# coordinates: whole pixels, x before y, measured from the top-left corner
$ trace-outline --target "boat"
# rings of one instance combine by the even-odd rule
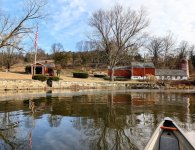
[[[147,144],[145,148],[145,150],[195,150],[195,148],[185,136],[183,132],[170,117],[166,117],[159,125],[154,132],[152,136]]]

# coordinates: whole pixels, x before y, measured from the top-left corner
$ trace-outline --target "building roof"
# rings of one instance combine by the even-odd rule
[[[48,60],[44,61],[38,61],[36,64],[37,65],[38,64],[44,66],[48,68],[55,68],[55,66],[54,62],[50,61],[46,61]],[[30,65],[35,65],[34,63]]]
[[[132,62],[131,64],[132,68],[155,68],[154,64],[151,62]]]
[[[187,76],[187,74],[185,70],[181,70],[171,69],[156,69],[155,71],[155,75],[158,76]]]
[[[114,69],[121,70],[119,69],[126,70],[131,69],[131,67],[129,66],[116,66],[112,69]],[[109,65],[108,68],[109,69],[111,69]]]

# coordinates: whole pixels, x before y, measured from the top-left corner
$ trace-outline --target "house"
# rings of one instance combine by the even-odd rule
[[[188,60],[184,58],[185,59],[181,59],[179,66],[179,69],[156,69],[155,71],[155,75],[158,80],[187,80],[189,77],[189,71]]]
[[[40,74],[52,76],[54,75],[54,71],[55,65],[52,61],[48,61],[47,60],[43,61],[40,61],[35,64],[36,63],[32,64],[31,65],[31,72],[33,75],[36,74]]]
[[[184,70],[168,69],[156,69],[155,71],[155,75],[158,80],[186,80],[188,79],[187,72]]]

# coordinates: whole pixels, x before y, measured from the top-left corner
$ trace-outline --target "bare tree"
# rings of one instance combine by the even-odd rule
[[[64,48],[62,44],[60,43],[54,43],[51,47],[52,54],[55,55],[55,53],[64,51]]]
[[[49,57],[47,53],[45,53],[45,50],[41,48],[38,48],[37,51],[37,60],[47,60]]]
[[[193,67],[191,68],[195,68],[195,54],[194,53],[195,49],[195,45],[192,45],[190,49],[190,51],[189,58],[191,63]]]
[[[175,40],[173,38],[173,34],[169,33],[164,37],[163,38],[163,49],[164,57],[163,64],[163,68],[169,67],[168,58],[169,60],[170,55],[172,55],[175,51]]]
[[[96,43],[92,41],[79,41],[78,43],[77,41],[76,47],[79,52],[81,61],[81,65],[83,65],[83,67],[87,67],[87,64],[94,62],[94,59],[97,60],[99,59],[99,54],[98,56],[96,52],[97,48]],[[96,61],[97,63],[99,62],[97,61]]]
[[[190,43],[186,41],[181,41],[179,44],[178,48],[176,48],[177,54],[175,57],[176,61],[177,68],[180,67],[181,60],[184,59],[188,58],[189,56],[189,65],[192,65],[192,61],[191,57],[192,59],[191,54],[193,53],[194,49],[194,45],[190,45]],[[190,66],[191,68],[189,69],[192,69],[192,66]]]
[[[15,48],[13,47],[6,47],[3,52],[3,64],[8,70],[9,71],[10,71],[10,67],[16,63],[17,63],[16,59],[13,59],[15,55]]]
[[[5,46],[7,47],[3,47],[2,50],[2,60],[3,64],[8,70],[9,71],[12,65],[16,64],[18,62],[17,59],[17,52],[19,51],[16,51],[16,48],[11,46]],[[21,38],[19,38],[16,36],[13,38],[9,40],[15,45],[19,45],[20,41],[21,43]]]
[[[21,47],[20,47],[14,43],[13,43],[11,39],[12,39],[17,36],[17,37],[21,37],[32,32],[33,26],[34,28],[33,21],[34,21],[38,19],[41,19],[46,16],[43,14],[42,9],[46,4],[47,3],[43,0],[26,0],[26,2],[24,5],[23,14],[21,18],[17,19],[16,18],[12,19],[10,17],[3,14],[0,14],[0,48],[7,46],[11,46],[17,48],[17,49],[21,49]]]
[[[144,36],[143,30],[148,26],[149,22],[146,15],[145,16],[146,12],[142,9],[138,11],[133,10],[129,8],[128,9],[124,9],[121,5],[117,5],[115,6],[109,10],[99,10],[93,13],[93,14],[89,20],[89,24],[93,29],[94,27],[94,36],[99,48],[102,50],[106,51],[109,66],[112,71],[111,78],[112,81],[113,79],[114,72],[114,68],[123,58],[124,54],[126,54],[130,51],[131,51],[134,46],[138,47],[139,46]]]
[[[181,41],[178,48],[177,49],[178,53],[177,51],[178,55],[178,59],[180,60],[187,57],[188,53],[190,52],[190,48],[191,48],[188,42],[186,41]]]
[[[92,41],[80,41],[76,43],[76,48],[80,51],[92,51],[96,49],[96,43]]]
[[[163,39],[158,37],[153,37],[149,39],[149,42],[146,46],[146,48],[149,52],[152,57],[152,60],[155,66],[155,67],[159,67],[159,62],[158,64],[161,53],[162,55],[163,49]]]
[[[64,48],[62,44],[60,43],[54,43],[54,45],[53,43],[51,47],[52,57],[57,68],[61,68],[63,66],[67,64],[67,59],[65,57]]]

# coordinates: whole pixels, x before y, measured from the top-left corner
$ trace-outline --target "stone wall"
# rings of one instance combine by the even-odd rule
[[[92,83],[86,82],[69,82],[61,80],[59,81],[53,81],[52,84],[52,89],[98,89],[104,88],[111,89],[122,88],[124,87],[125,89],[125,84],[114,82],[113,83],[109,82],[90,82]],[[18,80],[14,79],[13,81],[12,79],[6,80],[2,80],[4,79],[0,80],[0,90],[26,90],[43,89],[51,89],[47,84],[46,81],[42,82],[41,81],[28,79],[24,80]]]
[[[61,81],[52,81],[52,87],[50,87],[48,86],[46,81],[42,82],[37,80],[25,79],[27,80],[0,80],[0,90],[27,90],[46,89],[70,89],[74,90],[91,89],[135,89],[134,87],[150,89],[154,87],[154,85],[153,84],[139,83],[132,83],[114,82],[74,82],[59,80]]]
[[[124,88],[127,86],[123,83],[122,83],[112,82],[114,83],[108,82],[89,82],[91,83],[87,82],[74,82],[58,81],[53,81],[52,84],[52,88],[57,89],[64,89],[62,88],[67,89],[99,89],[103,88],[106,89],[104,88],[113,89],[120,88]]]
[[[0,90],[22,90],[29,89],[27,90],[34,89],[43,89],[47,87],[47,86],[46,82],[43,82],[35,80],[28,79],[24,80],[15,80],[8,79],[4,80],[0,80]]]

